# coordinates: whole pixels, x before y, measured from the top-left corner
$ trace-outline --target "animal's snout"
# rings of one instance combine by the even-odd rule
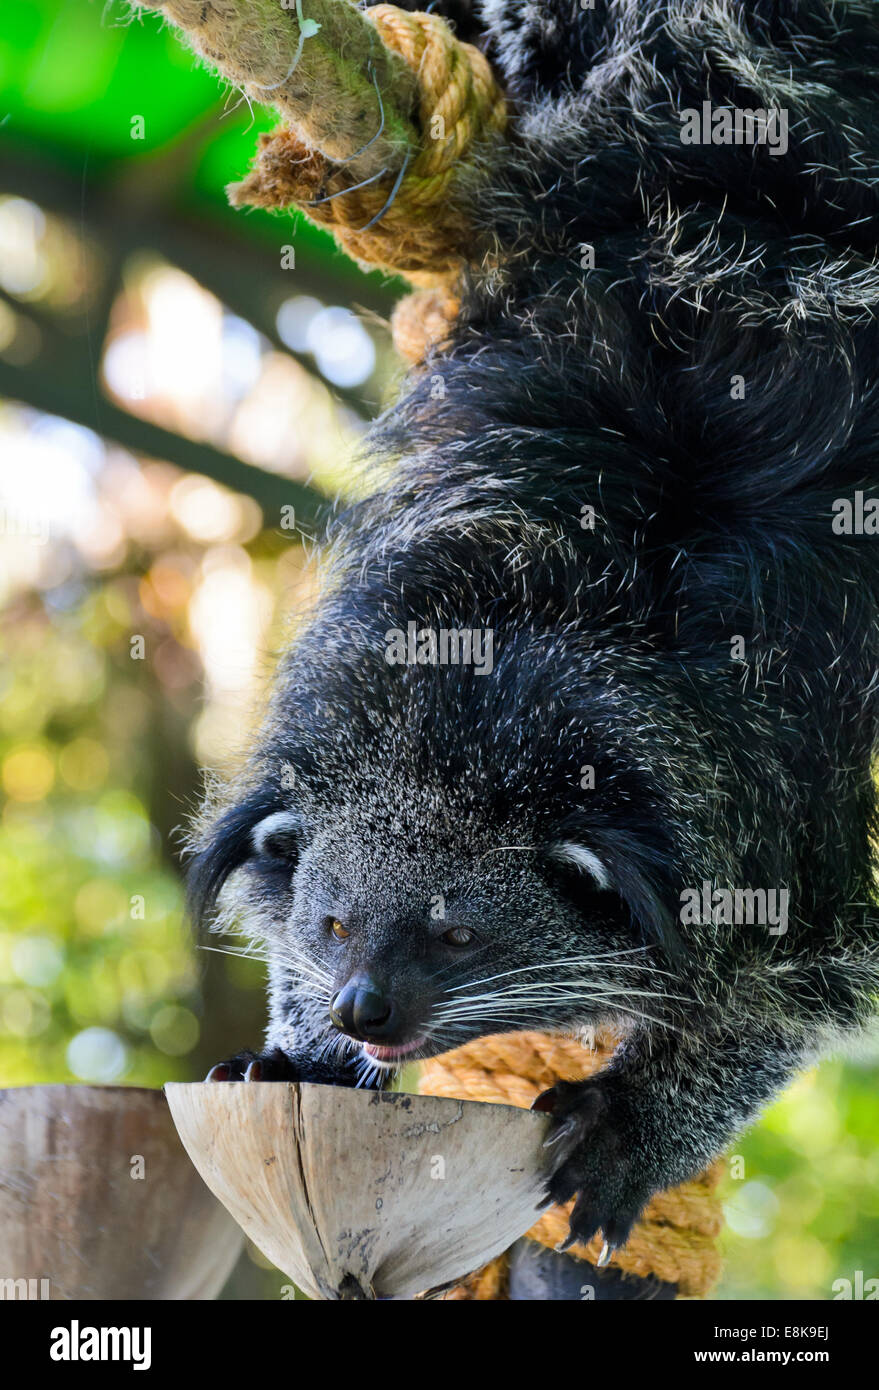
[[[330,1006],[330,1017],[335,1027],[359,1040],[365,1041],[386,1038],[395,1027],[394,1006],[381,987],[370,976],[359,974],[351,977],[332,999]]]

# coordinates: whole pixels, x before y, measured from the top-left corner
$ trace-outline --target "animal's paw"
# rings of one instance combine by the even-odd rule
[[[552,1115],[552,1126],[545,1142],[549,1157],[550,1171],[546,1192],[548,1200],[562,1204],[576,1195],[568,1237],[558,1247],[561,1251],[576,1243],[587,1244],[600,1230],[605,1244],[598,1265],[605,1263],[611,1251],[625,1245],[634,1224],[653,1191],[637,1155],[632,1122],[622,1097],[605,1081],[599,1079],[576,1083],[560,1082],[537,1098],[532,1108]]]
[[[213,1066],[204,1079],[209,1082],[244,1081],[293,1081],[303,1079],[289,1057],[278,1048],[262,1053],[244,1051],[229,1059]]]

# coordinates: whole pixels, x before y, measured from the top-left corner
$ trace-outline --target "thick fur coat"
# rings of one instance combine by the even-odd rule
[[[192,890],[198,913],[210,912],[223,885],[221,918],[266,941],[271,964],[271,1020],[264,1054],[233,1059],[217,1075],[278,1075],[383,1085],[391,1063],[504,1029],[618,1027],[623,1041],[608,1072],[581,1085],[558,1085],[544,1103],[557,1117],[550,1192],[557,1201],[578,1193],[571,1232],[620,1244],[651,1193],[699,1171],[806,1062],[862,1037],[872,1018],[879,976],[879,928],[874,907],[875,757],[879,709],[879,413],[879,11],[865,0],[594,0],[490,0],[455,17],[492,55],[515,103],[514,135],[486,150],[466,200],[480,231],[453,341],[413,375],[369,441],[390,482],[334,523],[324,596],[282,665],[265,729],[243,780],[210,801],[197,838]],[[491,663],[442,664],[424,638],[421,664],[388,664],[388,633],[490,630]],[[713,112],[776,111],[775,141],[713,142]]]

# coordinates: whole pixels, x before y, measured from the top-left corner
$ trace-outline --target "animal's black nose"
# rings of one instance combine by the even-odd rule
[[[386,1036],[393,1027],[393,1006],[379,986],[369,976],[355,975],[335,995],[330,1005],[330,1017],[335,1027],[361,1040],[372,1040]]]

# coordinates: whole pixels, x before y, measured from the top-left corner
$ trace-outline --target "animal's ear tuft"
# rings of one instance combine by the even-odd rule
[[[276,788],[262,788],[231,808],[220,817],[202,843],[195,848],[188,868],[187,903],[190,915],[196,925],[203,925],[216,906],[218,896],[226,880],[234,871],[260,851],[254,841],[255,830],[266,822],[291,814],[280,810]]]
[[[568,894],[586,911],[596,890],[615,893],[627,907],[643,941],[660,945],[671,958],[679,958],[684,952],[684,944],[661,888],[663,862],[660,854],[652,856],[637,838],[604,827],[590,835],[592,844],[587,846],[575,840],[562,840],[552,846],[547,857],[568,873]],[[583,883],[583,894],[570,890],[572,870],[577,872]]]
[[[608,869],[596,853],[582,844],[572,841],[561,841],[551,847],[549,854],[550,859],[564,866],[572,867],[581,873],[590,876],[598,890],[608,890],[611,886],[611,879]]]
[[[549,851],[549,858],[557,860],[564,865],[571,865],[582,873],[590,874],[595,882],[595,887],[604,889],[611,887],[611,874],[595,851],[572,840],[562,840]]]
[[[298,857],[299,845],[302,824],[301,819],[294,811],[276,811],[259,821],[252,829],[251,836],[254,853],[259,857],[291,863]]]
[[[575,910],[584,915],[596,910],[598,896],[613,891],[613,885],[609,871],[604,861],[594,850],[578,841],[565,839],[558,841],[547,847],[541,857],[543,868],[553,886]]]

